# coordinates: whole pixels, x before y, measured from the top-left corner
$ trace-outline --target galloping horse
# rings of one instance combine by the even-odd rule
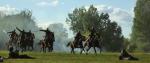
[[[84,50],[84,48],[82,44],[79,45],[74,43],[75,39],[74,41],[71,42],[71,40],[67,45],[68,48],[70,45],[71,51],[71,53],[75,54],[73,53],[75,53],[74,50],[76,48],[80,48],[81,51],[80,52],[81,55]],[[79,43],[83,43],[81,42],[86,40],[85,37],[85,36],[83,36],[79,39]]]
[[[97,36],[94,38],[89,38],[85,41],[84,48],[87,46],[89,48],[86,50],[86,54],[88,54],[88,50],[89,51],[92,46],[96,55],[97,54],[96,49],[96,47],[100,49],[100,54],[102,50],[101,41]]]

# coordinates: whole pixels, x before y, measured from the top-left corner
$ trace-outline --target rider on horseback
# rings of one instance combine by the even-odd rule
[[[31,29],[30,31],[26,33],[26,39],[30,41],[33,41],[35,37],[34,35],[35,34],[31,32]]]
[[[30,47],[31,46],[33,50],[33,46],[34,38],[35,38],[34,33],[31,32],[31,29],[30,31],[26,33],[26,39],[28,44],[26,44]]]
[[[20,29],[16,27],[16,29],[20,32],[21,36],[21,41],[20,39],[21,42],[25,40],[26,36],[27,31],[26,33],[24,30],[20,30]]]
[[[55,37],[54,36],[53,32],[51,32],[47,27],[47,30],[39,30],[45,32],[46,34],[45,39],[51,39]],[[55,41],[54,39],[52,40]]]
[[[93,28],[89,31],[91,32],[89,36],[91,37],[89,38],[94,38],[96,35],[96,31],[94,27],[91,27]]]
[[[55,40],[54,33],[52,32],[47,28],[47,30],[39,30],[45,32],[45,36],[46,34],[44,41],[45,39],[45,42],[48,46],[48,43],[51,47],[51,52],[53,49],[53,43]]]
[[[26,44],[27,46],[26,39],[26,33],[28,33],[23,30],[20,30],[20,29],[16,27],[16,28],[20,33],[20,37],[21,35],[20,40],[19,42],[21,43],[19,43],[21,48],[22,48],[22,52],[26,50]]]
[[[81,42],[82,35],[81,35],[80,31],[76,34],[74,44],[77,45],[82,45],[82,40]]]
[[[89,31],[91,32],[89,36],[89,42],[93,42],[91,41],[94,40],[96,36],[96,31],[94,27],[91,27],[93,28]]]
[[[7,33],[10,33],[9,37],[10,35],[10,39],[12,42],[15,38],[16,36],[17,38],[17,33],[14,31],[16,30],[9,32]]]

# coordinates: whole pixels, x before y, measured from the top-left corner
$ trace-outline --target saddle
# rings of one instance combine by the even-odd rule
[[[82,46],[82,41],[78,40],[75,40],[74,43],[75,47],[82,47],[83,45]]]

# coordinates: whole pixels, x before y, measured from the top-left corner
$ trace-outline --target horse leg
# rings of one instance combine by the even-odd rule
[[[22,47],[24,48],[24,53],[26,50],[26,46]]]
[[[73,54],[75,54],[74,48],[72,48]]]
[[[48,47],[48,52],[51,52],[51,47]]]
[[[29,51],[30,50],[30,46],[27,46],[27,50]]]
[[[84,50],[83,48],[80,48],[81,51],[80,52],[81,55]]]
[[[52,53],[53,49],[53,43],[54,42],[50,43],[50,50]]]
[[[100,47],[99,46],[100,54],[102,52],[102,48]]]
[[[44,52],[46,52],[46,47],[42,48],[44,49]]]
[[[97,54],[96,49],[97,48],[93,47],[95,54]]]
[[[80,48],[81,50],[80,54],[82,54],[83,50],[85,53],[84,47]]]
[[[32,52],[34,49],[33,44],[32,46]]]
[[[40,48],[40,52],[44,51],[43,50],[41,46]]]
[[[91,47],[88,47],[87,51],[86,49],[86,54],[88,54],[88,50],[89,51]]]
[[[71,48],[71,53],[73,53],[73,48]]]
[[[45,47],[41,47],[41,49],[44,53],[45,51]]]

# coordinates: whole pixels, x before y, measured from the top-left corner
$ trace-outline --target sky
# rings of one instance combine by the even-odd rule
[[[68,17],[67,15],[72,12],[74,8],[79,8],[84,6],[88,8],[90,5],[94,5],[98,10],[100,12],[105,12],[110,14],[110,18],[112,21],[116,21],[122,28],[123,34],[125,37],[130,37],[131,30],[132,26],[132,20],[134,16],[134,14],[133,10],[135,6],[136,0],[0,0],[0,11],[8,13],[8,14],[14,12],[14,11],[18,11],[22,10],[27,9],[31,10],[35,19],[35,20],[39,27],[41,27],[46,28],[49,24],[54,23],[63,23],[65,27],[69,30],[69,26],[65,23],[66,18]],[[69,31],[70,36],[73,36],[71,31]]]

